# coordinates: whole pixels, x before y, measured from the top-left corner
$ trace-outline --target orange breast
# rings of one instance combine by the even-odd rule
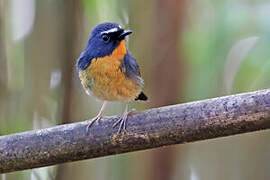
[[[134,100],[138,95],[141,91],[141,87],[131,79],[127,78],[124,73],[125,73],[125,69],[121,69],[121,65],[127,50],[126,49],[124,40],[122,40],[117,48],[113,52],[110,56],[108,56],[101,58],[93,59],[89,67],[84,71],[80,71],[80,78],[84,88],[88,94],[91,94],[103,100],[128,102]]]

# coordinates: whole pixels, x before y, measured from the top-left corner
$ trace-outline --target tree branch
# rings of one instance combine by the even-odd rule
[[[182,104],[152,109],[129,116],[127,127],[127,132],[117,135],[117,128],[112,127],[118,116],[103,118],[99,125],[95,124],[90,128],[90,132],[86,134],[86,122],[73,123],[40,130],[8,135],[0,137],[0,172],[3,173],[32,168],[45,166],[72,161],[92,158],[158,147],[163,146],[219,137],[243,133],[270,128],[270,90],[263,90],[254,92],[223,97]]]

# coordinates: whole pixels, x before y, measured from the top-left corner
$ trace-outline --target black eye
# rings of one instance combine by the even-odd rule
[[[109,36],[105,34],[101,36],[103,37],[102,38],[104,42],[108,42],[110,38],[109,37]]]

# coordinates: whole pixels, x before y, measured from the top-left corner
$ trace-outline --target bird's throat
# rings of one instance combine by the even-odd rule
[[[119,59],[123,59],[127,52],[126,44],[125,40],[121,40],[119,44],[114,50],[110,56],[111,56],[118,59],[119,57]]]

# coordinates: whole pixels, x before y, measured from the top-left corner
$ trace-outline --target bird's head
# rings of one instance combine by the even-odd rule
[[[119,25],[115,23],[104,23],[97,25],[91,32],[91,34],[88,42],[87,49],[92,52],[91,54],[96,58],[111,55],[114,50],[118,47],[121,41],[125,39],[126,36],[132,33],[132,31],[130,30],[125,30]]]
[[[125,53],[126,49],[125,38],[128,35],[132,33],[132,31],[130,30],[124,30],[121,26],[116,23],[106,22],[107,23],[102,23],[94,27],[91,32],[90,35],[86,49],[83,51],[79,59],[78,60],[78,68],[83,70],[84,69],[90,64],[89,60],[95,58],[99,58],[112,55],[114,51],[118,52],[113,54]],[[87,59],[83,58],[87,57]]]

